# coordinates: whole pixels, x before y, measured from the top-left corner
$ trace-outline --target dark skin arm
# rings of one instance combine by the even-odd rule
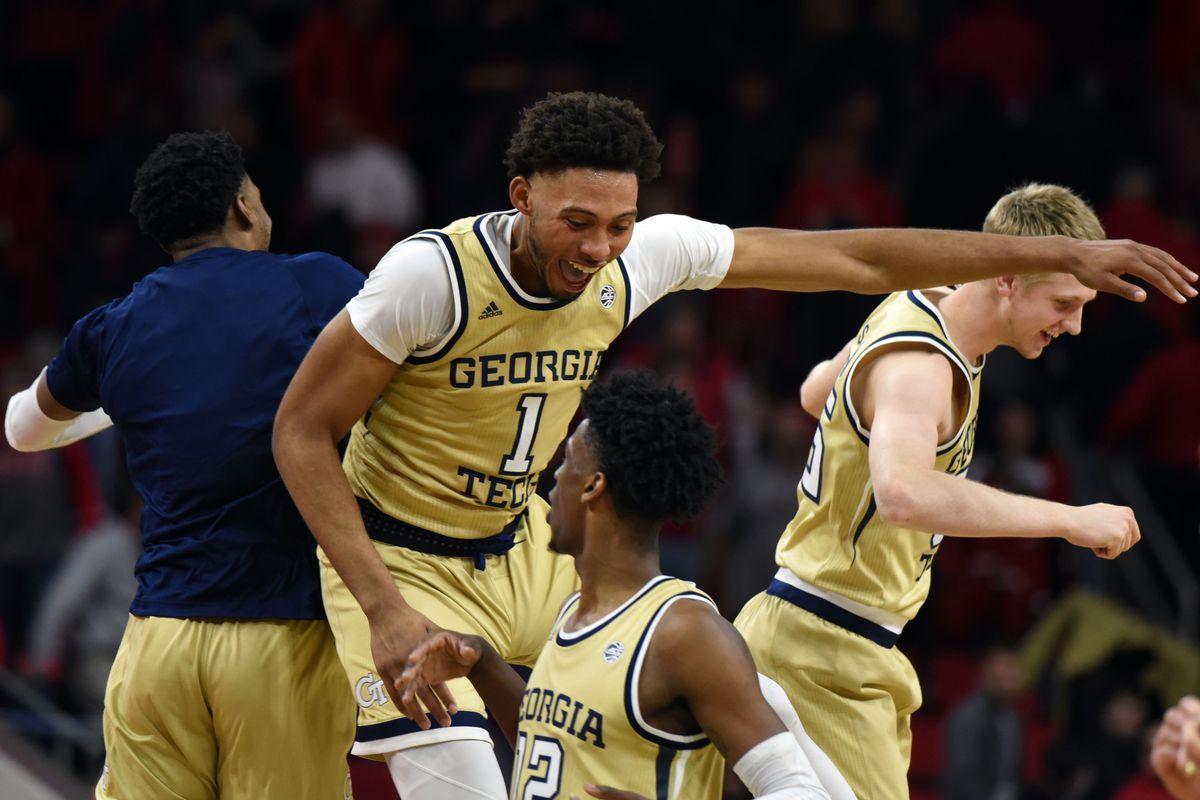
[[[273,450],[279,471],[306,523],[368,618],[374,664],[394,702],[400,702],[397,684],[411,650],[436,626],[406,603],[366,533],[355,497],[343,471],[336,445],[383,391],[398,367],[357,334],[345,309],[321,333],[294,376],[277,412],[273,434]],[[422,687],[418,694],[431,707],[438,704],[432,692],[446,690],[441,684]]]
[[[515,747],[518,723],[518,713],[526,685],[520,675],[507,664],[493,647],[480,637],[443,630],[433,634],[412,652],[409,663],[402,676],[403,690],[400,701],[401,708],[411,718],[420,721],[426,717],[417,701],[417,692],[422,685],[445,682],[454,678],[467,677],[479,693],[493,719],[503,732],[510,745]],[[449,726],[456,708],[451,697],[445,707],[429,708],[431,712],[441,726]]]
[[[652,726],[671,733],[692,734],[703,731],[731,765],[737,762],[749,750],[766,739],[787,730],[760,692],[756,667],[745,642],[733,626],[708,605],[699,601],[681,600],[674,603],[664,615],[654,633],[640,676],[639,701],[643,716]],[[640,795],[608,786],[586,786],[589,796],[611,800],[649,800]]]
[[[967,232],[918,229],[885,229],[811,232],[768,228],[745,228],[734,230],[735,246],[732,262],[721,288],[762,288],[795,291],[842,290],[872,294],[966,282],[1003,275],[1057,272],[1072,273],[1084,286],[1142,302],[1146,293],[1120,276],[1135,275],[1179,303],[1196,296],[1196,274],[1162,250],[1127,240],[1082,241],[1063,237],[1017,237]]]

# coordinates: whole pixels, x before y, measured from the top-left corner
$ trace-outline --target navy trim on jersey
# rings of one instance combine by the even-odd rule
[[[823,598],[800,589],[777,579],[773,579],[767,590],[768,595],[775,596],[848,631],[863,637],[883,647],[892,648],[898,641],[900,635],[838,606]]]
[[[560,626],[556,632],[555,640],[558,645],[565,647],[582,642],[601,630],[627,610],[652,589],[666,580],[671,580],[671,576],[659,575],[647,582],[641,589],[603,619],[575,633],[564,632]]]
[[[678,752],[675,748],[661,746],[655,762],[656,784],[656,800],[670,800],[670,771],[672,763]]]
[[[938,352],[944,355],[963,372],[968,381],[969,391],[973,394],[977,391],[974,383],[978,373],[972,371],[960,355],[946,342],[929,333],[923,331],[907,330],[890,333],[872,341],[855,359],[846,380],[852,380],[854,371],[867,354],[890,340],[896,339],[911,341],[918,339],[930,342]],[[869,438],[860,427],[856,411],[848,394],[845,398],[847,417],[852,429],[864,444],[869,444]],[[937,454],[941,455],[954,447],[965,432],[968,426],[965,421],[953,438],[944,444],[938,445]]]
[[[377,723],[358,726],[355,741],[361,743],[377,741],[399,736],[423,732],[416,722],[408,718],[403,718]],[[482,714],[466,711],[460,711],[451,716],[451,727],[471,727],[487,729],[486,719]],[[430,731],[442,727],[432,715],[427,715],[431,724]]]
[[[855,530],[852,541],[852,547],[854,551],[854,556],[852,560],[856,560],[857,554],[857,544],[866,527],[876,512],[877,508],[875,495],[872,492],[865,515]]]
[[[627,267],[622,257],[618,256],[616,260],[620,270],[624,286],[625,306],[623,324],[622,328],[627,328],[631,322],[632,302],[632,297],[631,282],[629,276]]]
[[[655,629],[656,624],[668,605],[680,598],[694,597],[710,604],[711,600],[701,593],[693,591],[682,591],[665,599],[649,620],[631,656],[625,682],[624,699],[627,720],[635,732],[643,738],[661,747],[676,750],[697,750],[709,745],[710,741],[702,732],[695,734],[669,734],[676,739],[669,739],[644,727],[637,718],[633,705],[633,693],[636,689],[633,684],[635,672],[643,649],[648,643],[650,633]]]
[[[473,225],[473,229],[490,264],[511,299],[523,307],[531,310],[540,311],[554,310],[562,307],[578,298],[555,299],[551,302],[541,303],[535,303],[522,296],[512,285],[515,281],[511,274],[505,272],[494,256],[490,244],[483,231],[483,224],[484,220],[496,215],[491,214],[478,217]],[[514,211],[504,212],[500,215],[517,213]]]
[[[952,348],[957,352],[957,346],[945,327],[943,319],[930,301],[912,289],[906,293],[909,300],[932,318],[936,323],[948,342],[952,344]],[[978,366],[968,365],[968,372],[973,376],[979,373],[986,364],[986,353]],[[957,285],[950,285],[950,289],[957,289]],[[959,359],[965,364],[965,357]]]
[[[410,354],[406,360],[416,364],[426,364],[434,362],[447,354],[465,331],[469,317],[468,296],[462,268],[458,254],[449,236],[440,231],[431,231],[428,236],[424,234],[418,234],[408,238],[413,239],[418,238],[440,242],[450,257],[451,263],[457,277],[456,286],[459,298],[459,318],[456,330],[449,337],[435,352],[425,355]]]

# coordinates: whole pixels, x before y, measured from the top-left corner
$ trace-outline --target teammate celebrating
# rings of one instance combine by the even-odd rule
[[[1141,537],[1131,509],[1102,504],[1079,508],[1010,494],[963,479],[973,454],[981,378],[986,354],[1003,344],[1035,359],[1057,336],[1081,332],[1083,308],[1096,294],[1070,275],[1046,274],[978,280],[956,289],[892,294],[867,319],[856,338],[832,359],[815,367],[802,386],[802,404],[820,422],[799,488],[799,509],[779,542],[776,558],[780,568],[767,591],[751,600],[734,622],[749,643],[759,669],[780,683],[804,717],[815,741],[827,752],[860,797],[904,797],[911,739],[908,719],[921,702],[920,687],[910,662],[895,647],[904,624],[916,614],[928,594],[932,561],[944,537],[1059,537],[1114,559]],[[1105,235],[1092,209],[1063,187],[1032,184],[1004,196],[988,214],[985,231],[1028,236],[1056,234],[1097,241]]]
[[[398,792],[408,800],[452,800],[503,786],[482,721],[483,705],[465,680],[455,690],[462,710],[451,729],[423,730],[394,704],[395,684],[412,649],[431,629],[443,626],[483,636],[510,662],[532,664],[545,641],[556,610],[575,585],[570,563],[548,551],[544,504],[534,494],[539,474],[555,451],[609,344],[629,322],[670,291],[718,286],[878,292],[1007,274],[1070,271],[1092,286],[1134,296],[1139,290],[1117,278],[1128,271],[1146,278],[1182,302],[1194,276],[1163,252],[1131,243],[1014,238],[955,232],[908,230],[821,232],[729,228],[680,216],[660,215],[636,224],[639,183],[657,176],[660,146],[639,110],[627,101],[582,92],[552,95],[526,111],[507,153],[513,210],[460,220],[439,231],[425,231],[395,246],[373,271],[363,290],[324,331],[289,386],[275,424],[275,454],[281,473],[321,546],[325,599],[346,671],[360,705],[354,753],[388,759]],[[429,774],[445,776],[445,783],[426,795],[408,781]],[[353,427],[343,469],[334,445]]]
[[[96,309],[74,324],[59,353],[34,383],[9,401],[4,427],[14,449],[30,451],[63,446],[115,424],[124,439],[130,476],[145,504],[142,520],[143,551],[135,568],[139,588],[107,685],[103,723],[107,758],[96,798],[343,797],[349,778],[345,755],[353,734],[353,713],[322,606],[313,543],[270,458],[270,431],[276,408],[292,374],[321,328],[363,284],[362,275],[340,259],[317,253],[285,257],[268,253],[272,221],[243,165],[243,152],[227,133],[174,134],[153,151],[137,172],[131,209],[141,228],[171,255],[175,263],[145,276],[128,295]]]
[[[788,731],[765,699],[746,645],[707,597],[690,584],[659,573],[658,535],[663,523],[694,516],[719,486],[712,431],[693,410],[690,398],[674,389],[659,387],[650,373],[620,374],[590,387],[582,398],[585,417],[568,440],[550,497],[551,548],[574,558],[581,589],[566,602],[526,685],[483,638],[442,631],[416,649],[404,674],[404,708],[415,717],[421,714],[418,693],[429,701],[443,725],[451,721],[425,686],[468,675],[514,745],[513,797],[555,797],[584,792],[589,784],[613,784],[636,794],[701,800],[721,797],[724,755],[757,798],[830,798],[814,766],[818,764],[835,797],[849,797],[845,784],[807,737],[786,700],[781,701],[796,735]]]

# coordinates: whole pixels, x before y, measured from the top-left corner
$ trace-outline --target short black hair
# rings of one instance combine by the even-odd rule
[[[648,181],[658,176],[660,171],[659,157],[662,147],[640,109],[630,101],[597,93],[576,91],[567,93],[551,93],[546,98],[523,110],[519,126],[511,140],[504,161],[511,177],[530,176],[538,172],[551,173],[575,167],[611,170],[636,174],[639,181]]]
[[[174,246],[221,228],[246,176],[243,152],[229,133],[222,131],[175,133],[157,146],[137,170],[130,210],[141,230],[168,251]]]
[[[661,386],[649,369],[616,374],[606,380],[594,383],[583,395],[582,407],[589,424],[587,438],[611,489],[617,514],[653,522],[681,521],[699,513],[721,485],[721,469],[716,457],[715,435],[711,427],[695,411],[691,396],[670,386]]]

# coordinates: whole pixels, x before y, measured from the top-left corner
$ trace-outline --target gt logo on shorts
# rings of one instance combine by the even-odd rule
[[[373,673],[368,673],[358,679],[355,685],[355,696],[358,703],[364,710],[376,704],[380,706],[386,705],[389,701],[382,679],[377,679]]]

